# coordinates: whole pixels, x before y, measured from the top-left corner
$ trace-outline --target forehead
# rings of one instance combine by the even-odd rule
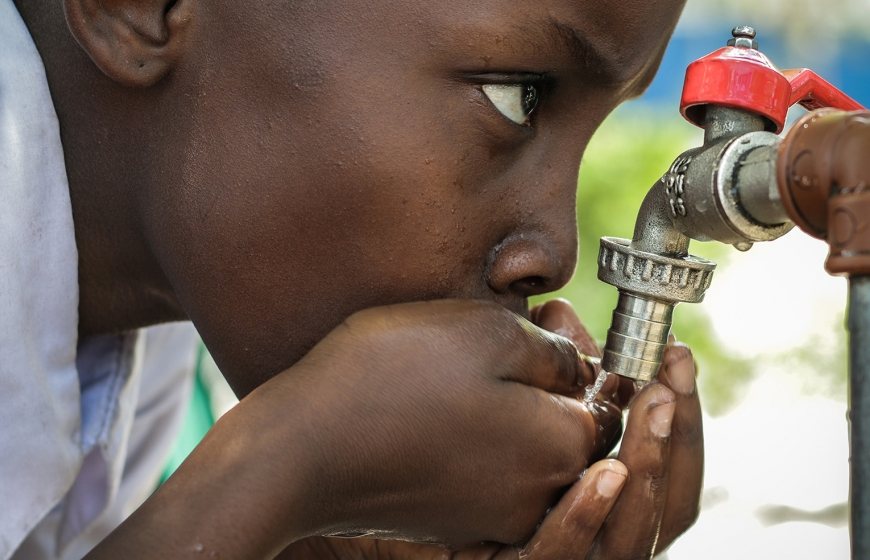
[[[563,70],[571,66],[599,79],[629,84],[633,80],[642,80],[650,66],[655,65],[678,19],[684,0],[475,0],[450,0],[407,2],[388,0],[370,0],[352,9],[355,31],[342,39],[358,43],[374,41],[382,45],[394,44],[406,57],[465,54],[471,67],[489,66],[496,70],[509,70],[522,68],[498,68],[499,65],[528,66],[528,70]],[[318,0],[318,7],[331,19],[349,11],[346,0]]]
[[[225,47],[231,37],[247,37],[247,44],[267,45],[274,53],[299,62],[300,49],[305,59],[320,59],[323,55],[341,58],[367,47],[379,50],[384,61],[402,58],[417,63],[424,57],[440,54],[455,55],[462,50],[475,65],[489,57],[496,64],[499,55],[513,57],[511,65],[523,64],[522,56],[529,57],[529,64],[545,70],[548,63],[540,59],[561,50],[572,56],[582,69],[625,81],[655,66],[679,17],[686,0],[473,0],[297,0],[267,0],[261,3],[242,3],[226,0],[221,2],[219,31],[226,31],[229,21],[234,32],[219,41]],[[243,22],[250,33],[238,33],[236,26]],[[554,68],[563,61],[555,60],[549,63]],[[480,53],[481,60],[473,61],[474,53]]]

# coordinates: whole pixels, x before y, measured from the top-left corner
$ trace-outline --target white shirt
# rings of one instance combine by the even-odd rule
[[[41,60],[32,40],[11,0],[0,0],[0,559],[80,558],[134,510],[154,489],[169,452],[189,395],[198,337],[190,324],[171,325],[123,335],[78,340],[78,263],[69,193],[57,120]]]

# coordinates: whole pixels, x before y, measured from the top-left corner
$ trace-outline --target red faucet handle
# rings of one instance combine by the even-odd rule
[[[724,106],[748,111],[764,117],[769,124],[768,130],[779,133],[784,126],[789,106],[789,100],[792,90],[788,80],[777,70],[766,56],[756,49],[745,46],[726,46],[695,61],[687,67],[681,102],[681,112],[686,119],[700,127],[704,126],[706,106]]]
[[[851,111],[864,109],[861,105],[811,70],[801,69],[780,72],[757,47],[754,28],[744,26],[735,28],[732,32],[734,38],[729,41],[727,46],[695,61],[687,67],[681,103],[681,111],[685,118],[696,125],[703,127],[706,110],[709,105],[730,107],[751,112],[766,118],[768,130],[778,133],[783,130],[789,107],[797,103],[810,110],[829,108]]]
[[[824,108],[833,108],[847,111],[864,110],[863,106],[810,69],[799,69],[785,70],[781,73],[790,81],[792,91],[789,105],[799,104],[808,110],[814,110]]]

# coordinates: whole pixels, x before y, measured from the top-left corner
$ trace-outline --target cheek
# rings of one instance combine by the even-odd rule
[[[503,202],[507,193],[480,185],[481,160],[489,157],[486,149],[457,141],[457,135],[412,111],[388,117],[348,103],[357,96],[350,92],[346,104],[336,95],[330,103],[283,112],[257,117],[245,112],[212,111],[222,122],[208,135],[197,135],[197,148],[187,155],[182,187],[164,202],[171,208],[173,226],[156,234],[168,250],[162,259],[180,300],[194,320],[218,362],[242,393],[297,359],[346,316],[359,309],[384,304],[442,297],[485,297],[483,273],[489,249],[503,237],[512,219],[492,209]]]
[[[278,59],[267,60],[265,74],[252,76],[249,58],[260,53],[224,57],[221,71],[204,82],[211,87],[181,109],[194,114],[192,129],[170,131],[166,145],[187,147],[175,157],[177,176],[161,182],[178,186],[151,199],[150,241],[179,299],[237,392],[245,393],[274,373],[291,365],[344,318],[359,309],[398,302],[447,297],[492,298],[484,273],[490,251],[506,236],[525,227],[537,228],[554,239],[573,229],[573,195],[579,151],[565,147],[581,141],[561,123],[562,137],[544,135],[533,147],[496,145],[494,130],[483,130],[476,111],[481,111],[458,86],[414,75],[405,62],[370,56],[351,61],[352,53],[337,53],[336,60],[311,60],[312,69],[286,69]]]

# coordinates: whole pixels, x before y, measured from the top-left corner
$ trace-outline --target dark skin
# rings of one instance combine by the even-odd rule
[[[173,478],[93,553],[95,557],[197,556],[202,549],[237,558],[321,556],[335,546],[349,556],[370,558],[439,557],[447,548],[368,539],[334,540],[327,535],[358,533],[460,547],[469,558],[517,558],[520,542],[532,558],[644,558],[665,547],[692,523],[697,511],[701,470],[700,417],[691,359],[681,347],[668,350],[682,366],[663,369],[662,380],[635,396],[619,459],[600,462],[620,432],[619,411],[630,395],[612,381],[595,407],[574,398],[594,376],[576,357],[596,350],[572,311],[558,301],[530,316],[526,298],[556,289],[568,281],[576,261],[575,191],[578,162],[592,132],[618,103],[642,90],[651,78],[683,1],[392,2],[200,2],[193,0],[17,1],[43,58],[60,122],[80,254],[80,332],[83,336],[190,318],[243,402],[219,422]],[[540,100],[527,122],[513,122],[483,86],[511,85],[510,96],[533,87]]]

